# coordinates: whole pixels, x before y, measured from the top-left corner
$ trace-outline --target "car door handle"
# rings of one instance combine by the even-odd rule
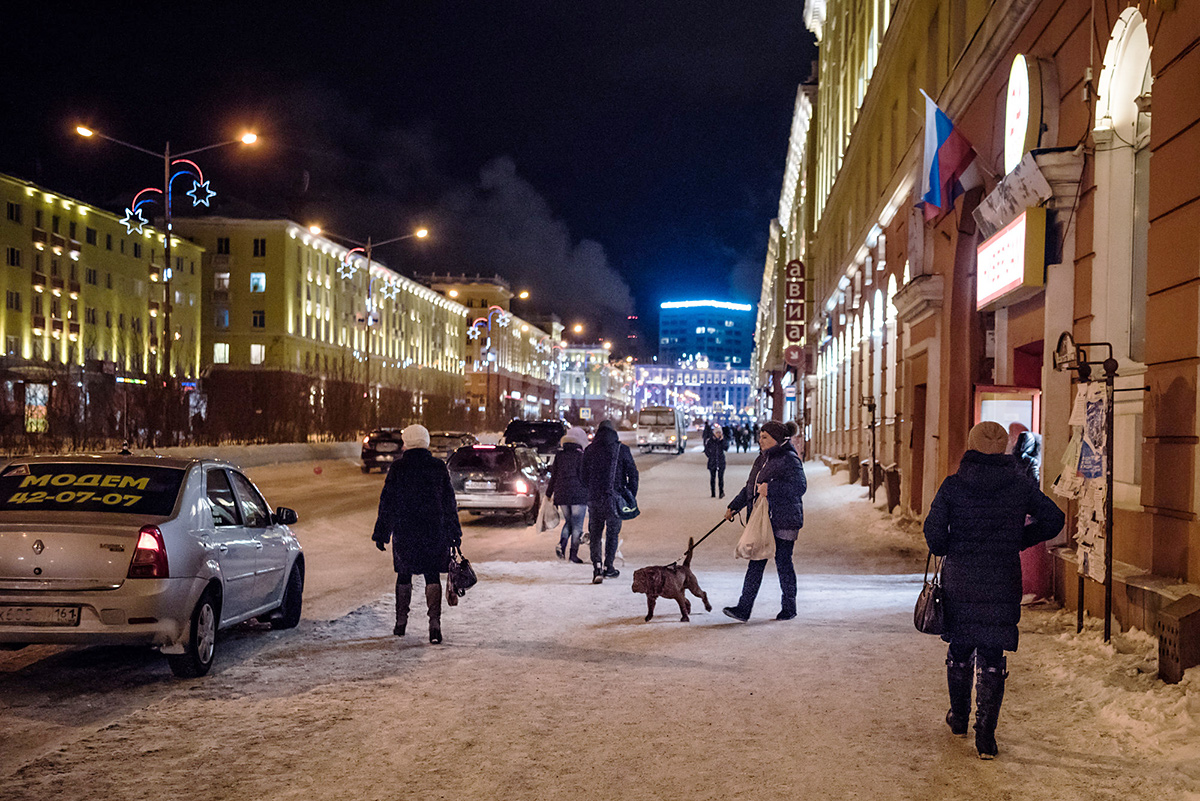
[[[220,544],[218,547],[219,552],[224,553],[228,551],[228,545],[226,544]]]

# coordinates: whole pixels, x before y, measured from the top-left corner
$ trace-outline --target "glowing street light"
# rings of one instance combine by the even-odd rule
[[[74,131],[83,138],[97,137],[163,160],[163,188],[147,187],[135,196],[122,222],[130,234],[136,229],[139,235],[148,222],[141,212],[141,205],[157,200],[162,207],[164,216],[164,300],[163,309],[164,363],[168,376],[172,373],[172,347],[174,336],[170,325],[172,304],[170,282],[172,275],[172,187],[174,180],[185,174],[193,179],[193,188],[186,193],[192,200],[193,206],[208,205],[214,194],[198,165],[186,157],[205,151],[238,143],[249,145],[256,143],[259,137],[252,132],[246,132],[237,138],[178,153],[172,154],[169,141],[165,144],[163,153],[159,153],[107,135],[83,125],[77,125]]]

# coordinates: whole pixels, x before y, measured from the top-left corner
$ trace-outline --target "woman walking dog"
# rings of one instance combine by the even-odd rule
[[[999,423],[984,422],[972,427],[958,471],[942,481],[923,526],[930,552],[943,557],[942,580],[945,596],[945,633],[941,636],[950,644],[946,660],[950,707],[945,720],[955,735],[966,736],[970,713],[973,677],[976,697],[975,742],[980,759],[993,759],[998,752],[994,735],[1007,679],[1005,651],[1017,651],[1022,589],[1020,550],[1056,537],[1064,523],[1064,512],[1019,471],[1012,456],[1004,454],[1009,435]]]

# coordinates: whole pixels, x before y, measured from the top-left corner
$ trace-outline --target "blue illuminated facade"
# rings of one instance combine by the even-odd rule
[[[670,367],[684,361],[707,361],[711,363],[726,363],[735,368],[749,368],[756,320],[753,305],[708,300],[661,303],[660,311],[658,364]]]

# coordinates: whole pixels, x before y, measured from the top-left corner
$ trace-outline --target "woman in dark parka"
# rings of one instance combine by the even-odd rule
[[[440,628],[441,598],[440,573],[446,572],[451,548],[461,546],[462,535],[454,492],[446,464],[431,453],[429,432],[422,425],[410,425],[402,431],[403,453],[389,469],[381,495],[377,519],[372,538],[381,552],[391,540],[393,548],[393,562],[396,573],[396,619],[394,634],[401,637],[405,633],[412,593],[412,575],[423,574],[425,581],[425,590],[430,628],[430,642],[439,643],[443,640]]]
[[[558,559],[566,558],[569,543],[569,562],[582,563],[578,555],[587,507],[588,493],[582,478],[582,465],[584,448],[588,445],[586,432],[580,427],[571,427],[560,441],[560,450],[556,453],[546,491],[547,500],[553,502],[558,508],[564,522],[556,552]]]
[[[1022,592],[1020,550],[1056,537],[1065,522],[1064,513],[1036,485],[1017,472],[1013,457],[1004,453],[1008,436],[1001,424],[986,421],[973,427],[957,473],[946,478],[937,492],[923,526],[930,552],[943,557],[942,582],[945,591],[946,641],[950,644],[946,661],[950,707],[945,720],[955,734],[966,735],[970,712],[973,656],[975,663],[976,719],[976,747],[981,759],[991,759],[998,753],[994,735],[1007,675],[1004,651],[1017,651]]]
[[[711,497],[718,497],[718,486],[721,499],[725,496],[724,485],[724,475],[727,461],[725,456],[729,446],[729,440],[725,435],[725,431],[718,425],[714,425],[710,437],[704,442],[704,451],[706,455],[707,467],[710,474],[710,489]]]
[[[808,486],[802,463],[789,440],[790,435],[786,425],[777,421],[767,421],[759,431],[759,442],[762,450],[753,465],[746,484],[730,503],[726,511],[725,520],[732,520],[736,512],[765,498],[775,541],[775,562],[781,588],[781,611],[776,615],[776,620],[791,620],[797,616],[796,601],[797,586],[792,554],[803,520],[802,498]],[[737,605],[723,608],[724,614],[742,622],[748,621],[762,580],[767,560],[750,560],[744,580],[741,596]]]

